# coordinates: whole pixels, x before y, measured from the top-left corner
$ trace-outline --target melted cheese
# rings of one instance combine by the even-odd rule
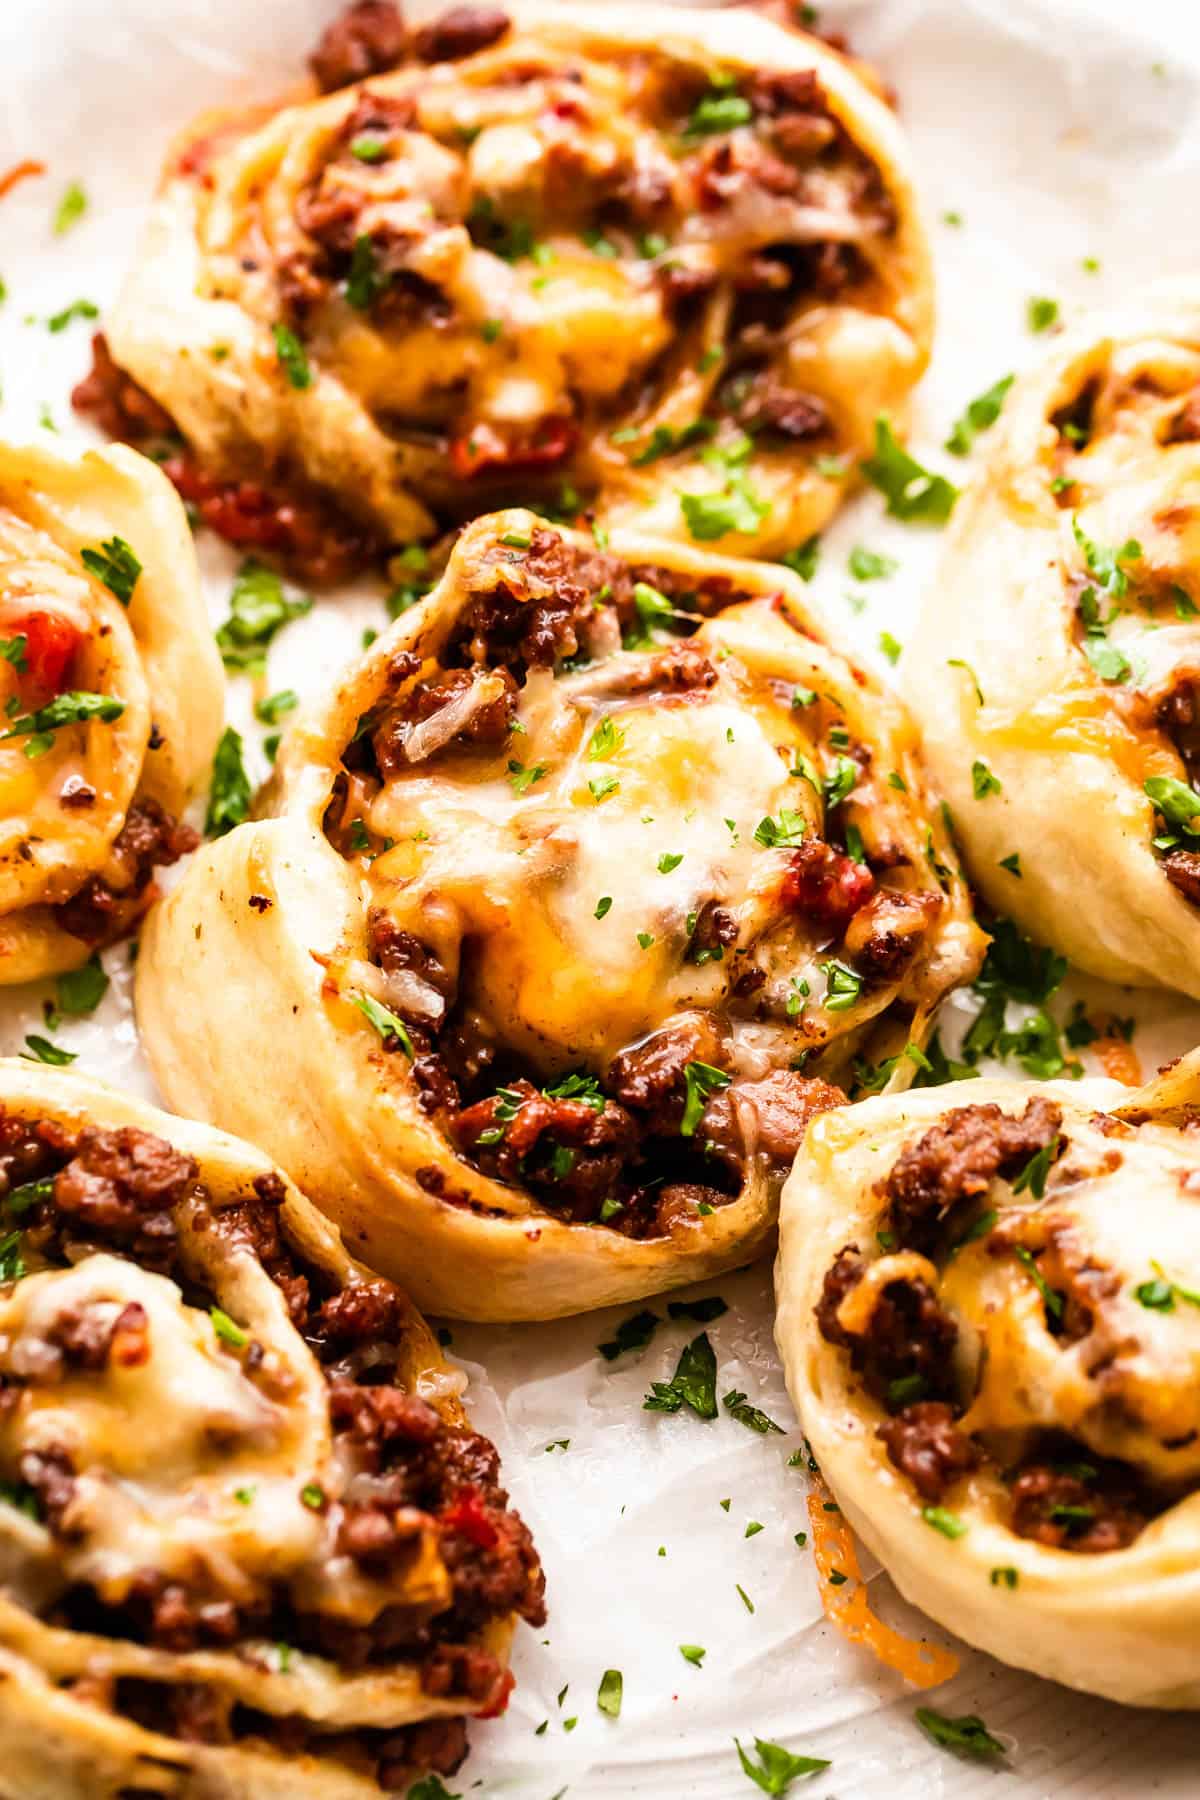
[[[1106,1137],[1089,1124],[1072,1122],[1062,1169],[1075,1168],[1084,1178],[1067,1184],[1053,1174],[1044,1201],[1030,1209],[1033,1219],[1059,1225],[1074,1256],[1114,1275],[1115,1291],[1096,1304],[1092,1330],[1072,1344],[1048,1329],[1045,1303],[1027,1267],[1012,1254],[991,1255],[982,1240],[959,1251],[943,1274],[940,1297],[963,1326],[969,1361],[978,1360],[980,1386],[964,1421],[965,1430],[1012,1432],[1032,1427],[1065,1429],[1100,1454],[1125,1458],[1164,1480],[1194,1480],[1200,1475],[1200,1306],[1177,1297],[1170,1311],[1142,1306],[1135,1288],[1156,1278],[1156,1266],[1191,1293],[1200,1293],[1200,1199],[1182,1186],[1195,1167],[1188,1140],[1169,1127],[1141,1126],[1136,1142]],[[1123,1159],[1115,1171],[1105,1167],[1116,1147]]]
[[[301,1503],[299,1490],[310,1473],[289,1465],[288,1413],[243,1374],[240,1359],[223,1349],[208,1314],[186,1306],[175,1283],[110,1254],[94,1254],[70,1269],[28,1275],[0,1303],[0,1368],[35,1370],[56,1321],[70,1310],[98,1308],[109,1321],[129,1302],[137,1302],[147,1314],[150,1356],[140,1365],[91,1371],[65,1366],[60,1379],[39,1387],[34,1380],[0,1425],[0,1445],[11,1468],[24,1450],[65,1448],[79,1471],[71,1522],[79,1531],[63,1549],[65,1573],[119,1596],[130,1575],[146,1567],[184,1574],[198,1562],[213,1569],[230,1592],[244,1591],[249,1577],[299,1565],[314,1554],[325,1529],[319,1516]],[[248,1505],[236,1500],[238,1489],[253,1493]]]
[[[0,504],[0,641],[13,642],[32,613],[48,613],[82,636],[62,687],[107,695],[123,702],[125,710],[117,720],[66,725],[38,741],[28,732],[0,742],[0,912],[67,899],[104,862],[135,791],[150,725],[148,695],[137,649],[122,605],[46,534]],[[0,660],[0,706],[7,706],[9,714],[26,715],[27,704],[20,666]],[[86,783],[96,795],[86,809],[62,805],[63,787],[71,778]],[[52,697],[42,692],[38,706]]]
[[[819,815],[812,786],[789,772],[799,751],[808,749],[799,712],[779,702],[730,655],[711,690],[672,700],[659,694],[606,698],[595,690],[598,676],[562,677],[524,709],[527,733],[514,739],[528,771],[541,765],[547,772],[518,795],[502,758],[449,753],[386,786],[369,810],[371,832],[403,841],[371,865],[371,884],[396,921],[436,945],[441,927],[475,945],[466,970],[471,995],[509,1042],[548,1070],[582,1061],[595,1067],[685,1005],[718,1003],[730,980],[731,962],[684,963],[689,917],[713,899],[749,924],[779,881],[779,855],[754,841],[759,820],[788,807],[812,820]],[[601,721],[611,721],[611,739],[598,756],[591,751]],[[696,645],[720,645],[717,623],[697,634]],[[617,785],[596,799],[592,783]],[[432,896],[443,910],[430,917]],[[604,896],[612,906],[595,917]]]

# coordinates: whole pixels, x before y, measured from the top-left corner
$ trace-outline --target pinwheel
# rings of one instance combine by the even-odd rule
[[[374,1266],[405,1276],[420,1304],[470,1318],[545,1318],[663,1289],[745,1262],[772,1230],[777,1192],[810,1115],[856,1081],[902,1085],[917,1074],[938,999],[979,967],[981,941],[940,813],[925,790],[913,726],[897,702],[838,649],[792,574],[615,531],[606,550],[514,509],[464,530],[441,578],[288,732],[258,818],[205,849],[148,928],[138,966],[139,1025],[161,1084],[175,1106],[252,1136],[288,1167]]]

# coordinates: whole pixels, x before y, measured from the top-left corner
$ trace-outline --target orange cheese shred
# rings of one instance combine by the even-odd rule
[[[862,1580],[854,1538],[841,1512],[824,1510],[833,1503],[828,1488],[818,1481],[807,1496],[813,1549],[819,1575],[822,1606],[827,1618],[852,1642],[868,1648],[883,1663],[920,1689],[929,1689],[952,1678],[959,1670],[959,1659],[953,1653],[925,1639],[911,1639],[882,1622],[869,1609],[867,1585]]]
[[[1139,1057],[1125,1038],[1115,1033],[1097,1040],[1092,1047],[1106,1075],[1110,1078],[1132,1087],[1142,1086],[1144,1079]]]
[[[43,162],[32,159],[25,159],[11,167],[0,175],[0,200],[4,197],[23,180],[44,174],[46,166]]]

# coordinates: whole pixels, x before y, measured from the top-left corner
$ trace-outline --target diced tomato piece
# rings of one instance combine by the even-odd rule
[[[487,1706],[477,1716],[483,1719],[491,1719],[499,1716],[506,1711],[511,1694],[515,1686],[515,1677],[510,1669],[506,1668],[499,1672],[494,1693],[489,1699]]]
[[[800,913],[840,931],[867,901],[875,889],[875,882],[870,870],[819,839],[808,839],[790,856],[782,884],[781,899],[786,909]]]
[[[461,1491],[455,1499],[438,1517],[443,1529],[455,1532],[466,1537],[480,1549],[493,1549],[498,1541],[498,1532],[488,1517],[477,1490],[470,1488]]]
[[[22,635],[26,640],[21,659],[24,667],[14,664],[23,698],[40,702],[69,688],[73,665],[84,634],[75,623],[58,612],[41,610],[0,616],[0,638],[10,641]]]
[[[567,419],[549,418],[540,422],[527,439],[510,441],[490,424],[477,424],[467,433],[451,440],[450,457],[453,471],[460,479],[469,480],[486,468],[501,468],[519,472],[553,467],[564,459],[574,447],[578,435],[575,425]]]

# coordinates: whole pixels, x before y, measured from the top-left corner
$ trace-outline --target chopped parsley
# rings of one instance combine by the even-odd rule
[[[1060,310],[1058,300],[1043,296],[1034,296],[1027,301],[1026,318],[1029,330],[1036,335],[1046,331],[1057,322]]]
[[[55,213],[53,224],[53,231],[56,236],[63,236],[78,223],[88,210],[88,200],[85,191],[78,182],[73,182],[68,185],[61,198]]]
[[[856,1003],[861,995],[863,979],[859,973],[840,961],[832,960],[818,965],[822,973],[826,976],[827,986],[826,996],[823,1003],[825,1010],[836,1011],[850,1010]]]
[[[299,705],[299,697],[294,690],[284,689],[257,701],[254,708],[255,717],[259,722],[270,725],[277,724],[285,716],[291,713]]]
[[[20,1252],[21,1233],[16,1229],[0,1239],[0,1283],[7,1284],[14,1283],[22,1279],[26,1273],[26,1266]]]
[[[1035,1152],[1013,1180],[1012,1189],[1015,1194],[1028,1190],[1034,1199],[1040,1200],[1044,1197],[1046,1181],[1052,1162],[1066,1141],[1060,1136]]]
[[[951,1718],[930,1708],[917,1708],[914,1715],[918,1724],[930,1739],[941,1748],[957,1751],[976,1759],[988,1759],[1006,1754],[1004,1745],[990,1733],[979,1716],[972,1714]]]
[[[716,92],[705,96],[696,104],[684,130],[685,139],[725,133],[752,122],[753,110],[749,101],[740,95],[723,92]]]
[[[1075,540],[1082,552],[1088,573],[1099,586],[1118,601],[1128,594],[1129,582],[1126,565],[1141,560],[1142,548],[1138,540],[1130,539],[1117,549],[1099,545],[1084,532],[1077,516],[1072,516],[1072,529]]]
[[[878,646],[881,652],[893,666],[897,664],[903,649],[902,644],[890,633],[885,631],[880,633],[878,640]],[[888,777],[891,784],[895,785],[899,778]]]
[[[982,707],[985,703],[983,692],[977,675],[972,665],[960,658],[955,658],[947,660],[947,666],[964,670],[970,678],[973,685],[978,705]]]
[[[992,794],[1002,792],[1002,784],[984,760],[978,759],[972,763],[972,777],[974,797],[982,800]]]
[[[957,488],[943,476],[927,469],[914,459],[896,439],[887,415],[880,415],[875,422],[875,455],[861,463],[862,473],[885,497],[889,514],[906,522],[922,522],[941,525],[949,518],[958,496]]]
[[[634,584],[632,595],[638,620],[638,628],[625,636],[624,647],[628,649],[642,649],[652,646],[656,640],[654,634],[656,628],[661,622],[676,617],[676,610],[668,598],[648,583],[640,581]]]
[[[291,600],[285,595],[280,575],[249,558],[239,567],[230,596],[230,616],[217,630],[216,639],[225,668],[257,677],[265,673],[267,649],[279,630],[289,622],[310,612],[313,602],[307,595]],[[257,712],[264,723],[276,723],[278,718]]]
[[[833,770],[825,775],[822,785],[826,805],[830,808],[835,807],[851,795],[855,788],[859,772],[857,764],[850,758],[840,755],[836,760]]]
[[[708,1421],[718,1417],[716,1394],[716,1357],[706,1332],[702,1333],[681,1352],[675,1373],[669,1382],[653,1382],[642,1409],[676,1413],[685,1405],[699,1417]]]
[[[656,867],[659,874],[667,874],[672,872],[684,861],[684,854],[664,852],[659,856]]]
[[[630,460],[633,466],[643,466],[700,442],[705,442],[712,438],[716,430],[715,422],[702,416],[678,428],[661,423],[654,426],[646,443]]]
[[[888,578],[898,570],[899,564],[896,559],[874,552],[862,546],[856,546],[851,550],[848,560],[849,573],[854,580],[865,581]]]
[[[244,766],[242,737],[231,725],[224,729],[215,754],[205,820],[205,832],[210,838],[223,835],[248,818],[251,799],[251,785]]]
[[[735,1587],[747,1611],[753,1616],[756,1607],[740,1584],[735,1583]]]
[[[754,1761],[743,1748],[739,1740],[734,1740],[741,1766],[746,1776],[766,1794],[772,1796],[783,1796],[795,1779],[823,1771],[830,1766],[830,1760],[790,1752],[782,1745],[755,1737],[754,1748],[758,1761]]]
[[[1141,1305],[1151,1310],[1174,1311],[1176,1298],[1190,1305],[1200,1307],[1200,1292],[1184,1286],[1168,1277],[1160,1264],[1152,1260],[1151,1267],[1154,1271],[1155,1279],[1141,1284],[1132,1291]]]
[[[1042,1273],[1032,1253],[1024,1246],[1019,1245],[1014,1247],[1014,1254],[1027,1270],[1034,1282],[1041,1296],[1049,1317],[1054,1320],[1060,1319],[1064,1310],[1063,1297],[1051,1288]]]
[[[597,1709],[608,1717],[615,1719],[620,1715],[623,1696],[623,1677],[621,1671],[609,1668],[603,1674],[598,1687],[597,1700]]]
[[[781,807],[778,820],[768,816],[759,821],[754,833],[754,841],[766,848],[794,848],[803,842],[806,829],[804,818],[799,812]]]
[[[80,553],[81,560],[87,570],[106,586],[124,606],[130,603],[139,577],[142,571],[142,564],[128,543],[120,535],[101,542],[99,550],[86,546]]]
[[[4,740],[23,735],[28,739],[23,753],[30,759],[45,754],[53,747],[57,730],[63,727],[95,720],[110,723],[121,717],[125,710],[125,702],[115,697],[88,691],[70,691],[59,695],[33,713],[18,716],[8,730],[0,735]]]
[[[1200,827],[1195,822],[1200,813],[1200,797],[1186,784],[1172,777],[1156,776],[1145,780],[1144,790],[1158,811],[1169,824],[1192,835],[1200,835]]]
[[[1005,1585],[1011,1590],[1017,1587],[1019,1578],[1017,1569],[1012,1566],[1001,1566],[991,1569],[989,1577],[990,1585],[995,1586]]]
[[[348,304],[358,311],[367,312],[392,284],[392,273],[380,266],[372,238],[364,233],[356,237],[352,251],[350,264],[343,290]],[[307,387],[307,381],[293,384]]]
[[[351,154],[359,160],[369,164],[386,159],[388,152],[387,140],[371,132],[363,132],[356,135],[350,142],[349,147]]]
[[[668,1303],[668,1313],[672,1320],[688,1320],[700,1323],[709,1323],[722,1316],[729,1310],[726,1302],[719,1296],[708,1296],[692,1302],[674,1301]]]
[[[738,1390],[732,1390],[723,1397],[722,1404],[730,1413],[732,1417],[749,1429],[763,1435],[773,1432],[783,1434],[782,1429],[764,1412],[748,1403],[746,1394]],[[748,1529],[746,1536],[754,1535]]]
[[[1006,395],[1015,377],[1010,373],[999,380],[991,387],[969,402],[964,412],[954,424],[944,444],[946,451],[959,456],[965,456],[970,452],[978,435],[992,426],[999,417]]]
[[[598,920],[603,919],[611,909],[613,901],[611,896],[602,896],[598,901],[594,913],[594,917]]]
[[[76,1053],[68,1052],[40,1034],[31,1034],[25,1037],[26,1050],[21,1053],[25,1060],[37,1061],[52,1066],[67,1066],[76,1060]]]
[[[707,1097],[729,1086],[731,1078],[726,1072],[700,1061],[689,1061],[683,1069],[686,1094],[684,1111],[680,1123],[680,1135],[693,1136],[701,1119]]]
[[[47,329],[53,334],[62,333],[75,319],[88,320],[98,318],[99,310],[95,303],[87,299],[81,298],[68,305],[59,312],[46,318]]]
[[[620,782],[617,777],[609,775],[588,779],[588,788],[594,800],[599,803],[620,789]]]
[[[617,1326],[613,1338],[598,1345],[598,1351],[607,1361],[612,1361],[626,1352],[646,1348],[662,1321],[661,1317],[652,1311],[646,1309],[625,1319]]]
[[[278,321],[272,327],[277,359],[291,387],[297,390],[307,390],[312,384],[312,373],[304,346],[294,332],[283,321]]]
[[[526,794],[530,787],[543,778],[549,771],[549,765],[537,764],[527,767],[517,760],[509,760],[508,765],[508,779],[515,795],[522,796]]]
[[[1101,680],[1113,683],[1122,683],[1128,680],[1132,671],[1130,661],[1119,648],[1106,641],[1102,634],[1088,634],[1084,640],[1083,648],[1090,665]]]
[[[1014,852],[999,861],[999,866],[1018,878],[1022,878],[1022,871],[1020,865],[1019,853]]]
[[[301,1490],[301,1501],[308,1508],[315,1511],[321,1511],[325,1505],[326,1497],[323,1489],[317,1483],[308,1483]]]
[[[644,951],[651,947],[655,941],[653,934],[643,931],[636,933],[636,940],[640,948]]]
[[[794,573],[806,582],[811,582],[817,571],[820,549],[820,535],[814,534],[796,548],[785,553],[779,560]]]
[[[235,1348],[243,1348],[249,1341],[249,1334],[231,1318],[229,1314],[216,1305],[209,1308],[210,1318],[215,1334],[221,1341]]]
[[[410,1059],[414,1059],[415,1051],[411,1037],[404,1022],[393,1012],[365,992],[357,991],[349,994],[349,998],[379,1035],[386,1047],[391,1040],[395,1040]]]
[[[762,500],[753,492],[745,475],[731,475],[725,490],[717,493],[680,494],[680,504],[690,535],[697,541],[713,541],[731,533],[753,534],[771,511],[770,502]]]
[[[622,748],[626,734],[618,728],[611,717],[605,716],[596,727],[588,744],[586,754],[589,760],[604,760],[610,758]]]
[[[966,1534],[968,1528],[966,1523],[957,1515],[940,1506],[928,1505],[922,1508],[922,1517],[925,1523],[945,1537],[952,1540],[957,1539]]]
[[[55,1005],[58,1012],[68,1016],[85,1016],[95,1011],[109,986],[109,978],[104,970],[98,953],[93,953],[90,959],[79,968],[62,974],[57,978],[55,992]]]
[[[680,1653],[687,1662],[697,1667],[701,1667],[706,1653],[706,1648],[692,1644],[682,1644],[678,1646]]]

